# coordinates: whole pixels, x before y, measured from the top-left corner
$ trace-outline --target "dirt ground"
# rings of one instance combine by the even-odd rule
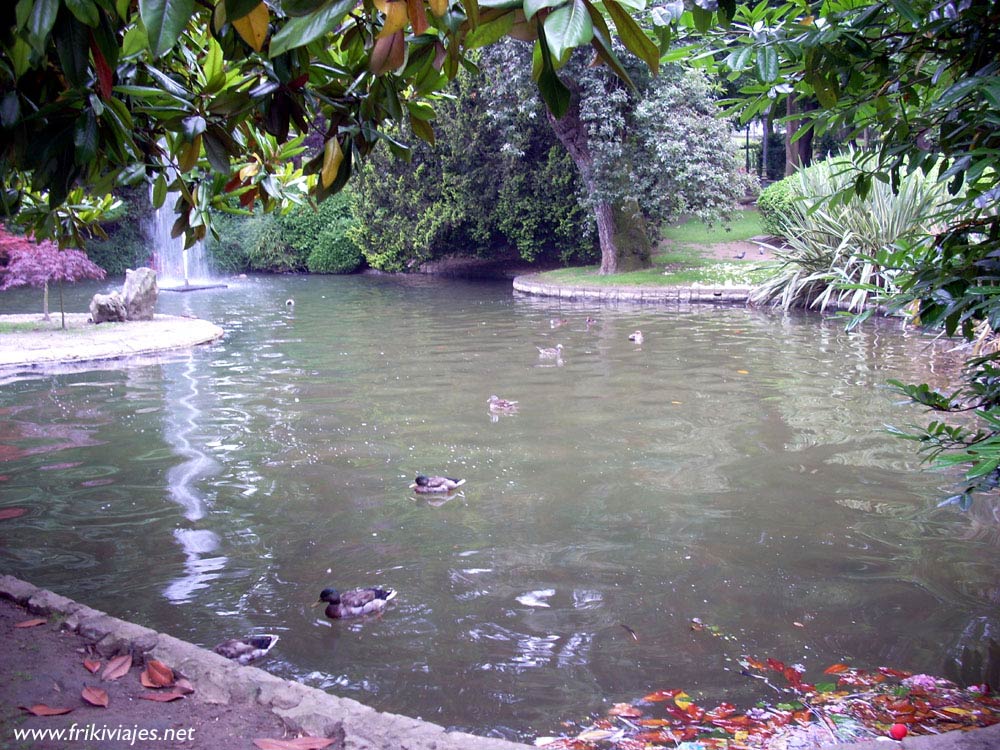
[[[171,689],[150,690],[139,684],[143,667],[135,663],[127,674],[116,680],[103,680],[101,675],[108,661],[92,654],[85,639],[59,628],[58,624],[51,622],[31,627],[14,626],[37,618],[9,600],[0,599],[0,636],[5,644],[0,651],[0,748],[15,750],[122,750],[126,748],[203,750],[254,750],[253,740],[259,738],[288,739],[280,720],[263,707],[211,705],[198,701],[195,693],[166,703],[147,700],[140,696],[167,693]],[[108,707],[90,705],[80,695],[87,686],[107,691]],[[35,716],[22,708],[40,705],[71,709],[70,713],[54,716]],[[18,732],[67,729],[63,739],[18,737]],[[84,665],[85,659],[101,662],[98,671],[93,675]],[[162,738],[171,729],[175,740],[152,740],[152,731]],[[70,739],[69,727],[75,727],[76,739]],[[103,739],[85,739],[88,734]]]

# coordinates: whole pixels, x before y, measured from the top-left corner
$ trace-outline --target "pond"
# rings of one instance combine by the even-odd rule
[[[249,632],[276,632],[283,638],[262,667],[384,709],[479,733],[524,739],[656,689],[683,688],[704,703],[754,701],[762,688],[740,675],[734,660],[743,653],[805,664],[812,678],[834,661],[939,673],[976,623],[996,622],[998,528],[938,502],[955,477],[923,472],[910,444],[887,436],[884,425],[923,422],[923,415],[883,386],[887,378],[934,379],[927,339],[888,323],[845,334],[842,322],[740,309],[575,306],[512,296],[508,283],[366,276],[254,278],[233,281],[228,289],[161,295],[158,311],[213,319],[227,330],[222,342],[162,358],[10,380],[0,387],[0,505],[27,507],[29,514],[3,523],[0,569],[119,616],[207,646]],[[393,586],[400,594],[380,620],[329,622],[313,604],[322,587]],[[446,500],[414,497],[407,488],[417,472],[464,477],[464,493]],[[37,309],[39,291],[0,294],[0,313]],[[491,418],[485,403],[492,393],[521,402],[519,413]],[[70,309],[82,309],[98,285],[67,291]],[[565,346],[561,360],[540,359],[535,347]],[[693,617],[717,629],[722,638],[690,628]],[[641,346],[627,340],[636,328],[645,334]]]

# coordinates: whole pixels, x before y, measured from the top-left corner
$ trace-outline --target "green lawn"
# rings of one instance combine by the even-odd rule
[[[697,220],[691,220],[666,228],[663,234],[664,241],[653,256],[653,267],[635,272],[601,276],[597,273],[598,265],[559,269],[539,274],[544,281],[574,285],[623,286],[664,286],[700,284],[707,285],[743,285],[752,286],[760,283],[771,274],[775,263],[756,261],[749,251],[745,259],[727,258],[721,261],[705,251],[709,245],[747,240],[764,233],[757,210],[750,209],[737,212],[727,226],[717,225],[709,227]]]

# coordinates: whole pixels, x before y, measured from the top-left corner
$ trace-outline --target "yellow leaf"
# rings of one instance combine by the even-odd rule
[[[407,3],[403,0],[391,0],[385,4],[385,18],[382,29],[379,33],[376,38],[379,39],[390,36],[396,32],[405,29],[409,21]]]
[[[250,13],[237,20],[233,21],[233,26],[242,38],[256,51],[260,52],[267,35],[269,20],[269,10],[264,2],[260,2]]]
[[[240,169],[239,174],[241,180],[246,180],[258,174],[259,170],[259,165],[257,162],[253,162]]]
[[[321,181],[324,188],[328,188],[333,183],[336,178],[340,165],[343,160],[344,156],[337,138],[333,137],[326,142],[324,150],[324,154],[323,165],[321,171]]]
[[[429,0],[431,10],[434,15],[441,18],[447,11],[449,6],[449,0]]]
[[[736,371],[739,374],[745,375],[749,374],[749,371],[741,369]]]
[[[688,694],[683,691],[674,697],[674,701],[677,706],[682,710],[686,710],[693,702]]]
[[[189,172],[196,164],[200,155],[202,140],[202,135],[198,134],[191,143],[186,146],[179,156],[179,166],[182,172]]]

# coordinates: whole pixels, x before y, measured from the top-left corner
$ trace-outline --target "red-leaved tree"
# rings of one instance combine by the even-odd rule
[[[61,285],[63,281],[72,283],[84,279],[105,279],[106,271],[89,260],[83,251],[72,249],[59,250],[55,242],[49,241],[36,242],[29,237],[11,234],[0,224],[0,290],[21,286],[43,287],[43,305],[44,319],[49,321],[48,298],[48,283],[59,282],[60,311],[62,316],[62,328],[66,328]]]

